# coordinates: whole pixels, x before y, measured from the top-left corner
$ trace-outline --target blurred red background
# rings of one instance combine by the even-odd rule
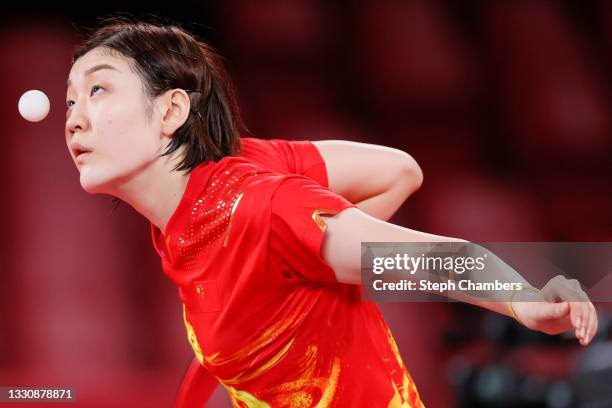
[[[137,15],[150,11],[178,20],[220,49],[236,82],[247,125],[256,137],[317,140],[344,139],[387,145],[407,151],[421,164],[425,177],[423,188],[407,201],[391,221],[415,229],[477,241],[612,241],[611,79],[612,7],[607,1],[467,1],[435,0],[325,1],[229,0],[223,2],[134,5]],[[114,211],[110,196],[90,196],[82,190],[63,138],[65,85],[73,49],[82,40],[76,27],[93,24],[95,16],[117,10],[112,3],[83,11],[75,1],[61,7],[17,6],[3,17],[0,40],[0,108],[4,125],[0,212],[2,230],[0,250],[0,386],[75,386],[78,406],[99,407],[132,406],[169,407],[192,355],[184,332],[176,290],[162,274],[159,261],[152,248],[147,221],[124,204]],[[515,329],[508,319],[456,304],[424,303],[380,304],[427,407],[487,406],[460,377],[494,362],[521,376],[534,372],[548,382],[565,381],[578,375],[581,349],[571,338],[547,339]],[[44,122],[28,124],[17,112],[18,97],[28,89],[40,89],[49,95],[53,109]],[[208,407],[230,406],[220,387]],[[600,304],[603,329],[611,308]],[[610,337],[604,332],[598,341],[610,347]],[[553,406],[548,399],[528,406]],[[562,395],[547,388],[546,399]]]

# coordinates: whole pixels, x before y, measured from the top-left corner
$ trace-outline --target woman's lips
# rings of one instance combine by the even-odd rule
[[[93,153],[90,151],[81,151],[76,157],[77,160],[82,159],[85,157],[86,157],[91,153]]]

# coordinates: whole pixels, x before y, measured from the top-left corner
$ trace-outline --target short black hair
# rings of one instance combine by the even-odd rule
[[[238,155],[240,150],[240,136],[247,131],[240,114],[234,87],[218,52],[202,40],[197,38],[177,24],[165,24],[137,20],[126,17],[111,17],[103,20],[101,24],[75,52],[73,58],[73,63],[90,51],[99,47],[105,48],[129,59],[132,67],[142,80],[146,94],[152,99],[171,89],[180,88],[187,91],[191,101],[191,113],[186,121],[177,131],[162,156],[168,155],[182,147],[184,152],[182,159],[174,170],[193,170],[198,164],[208,161],[217,161],[226,156]]]

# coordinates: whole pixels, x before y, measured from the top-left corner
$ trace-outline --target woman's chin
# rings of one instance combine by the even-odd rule
[[[81,172],[80,178],[80,182],[82,189],[86,192],[90,194],[97,194],[106,193],[108,182],[107,180],[98,180],[92,177],[88,177]]]

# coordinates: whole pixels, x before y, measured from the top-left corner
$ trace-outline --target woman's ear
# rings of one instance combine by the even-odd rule
[[[162,114],[161,117],[161,130],[163,135],[169,137],[173,135],[186,121],[190,113],[191,105],[189,97],[186,91],[182,89],[173,89],[168,91],[160,97],[159,101]]]

